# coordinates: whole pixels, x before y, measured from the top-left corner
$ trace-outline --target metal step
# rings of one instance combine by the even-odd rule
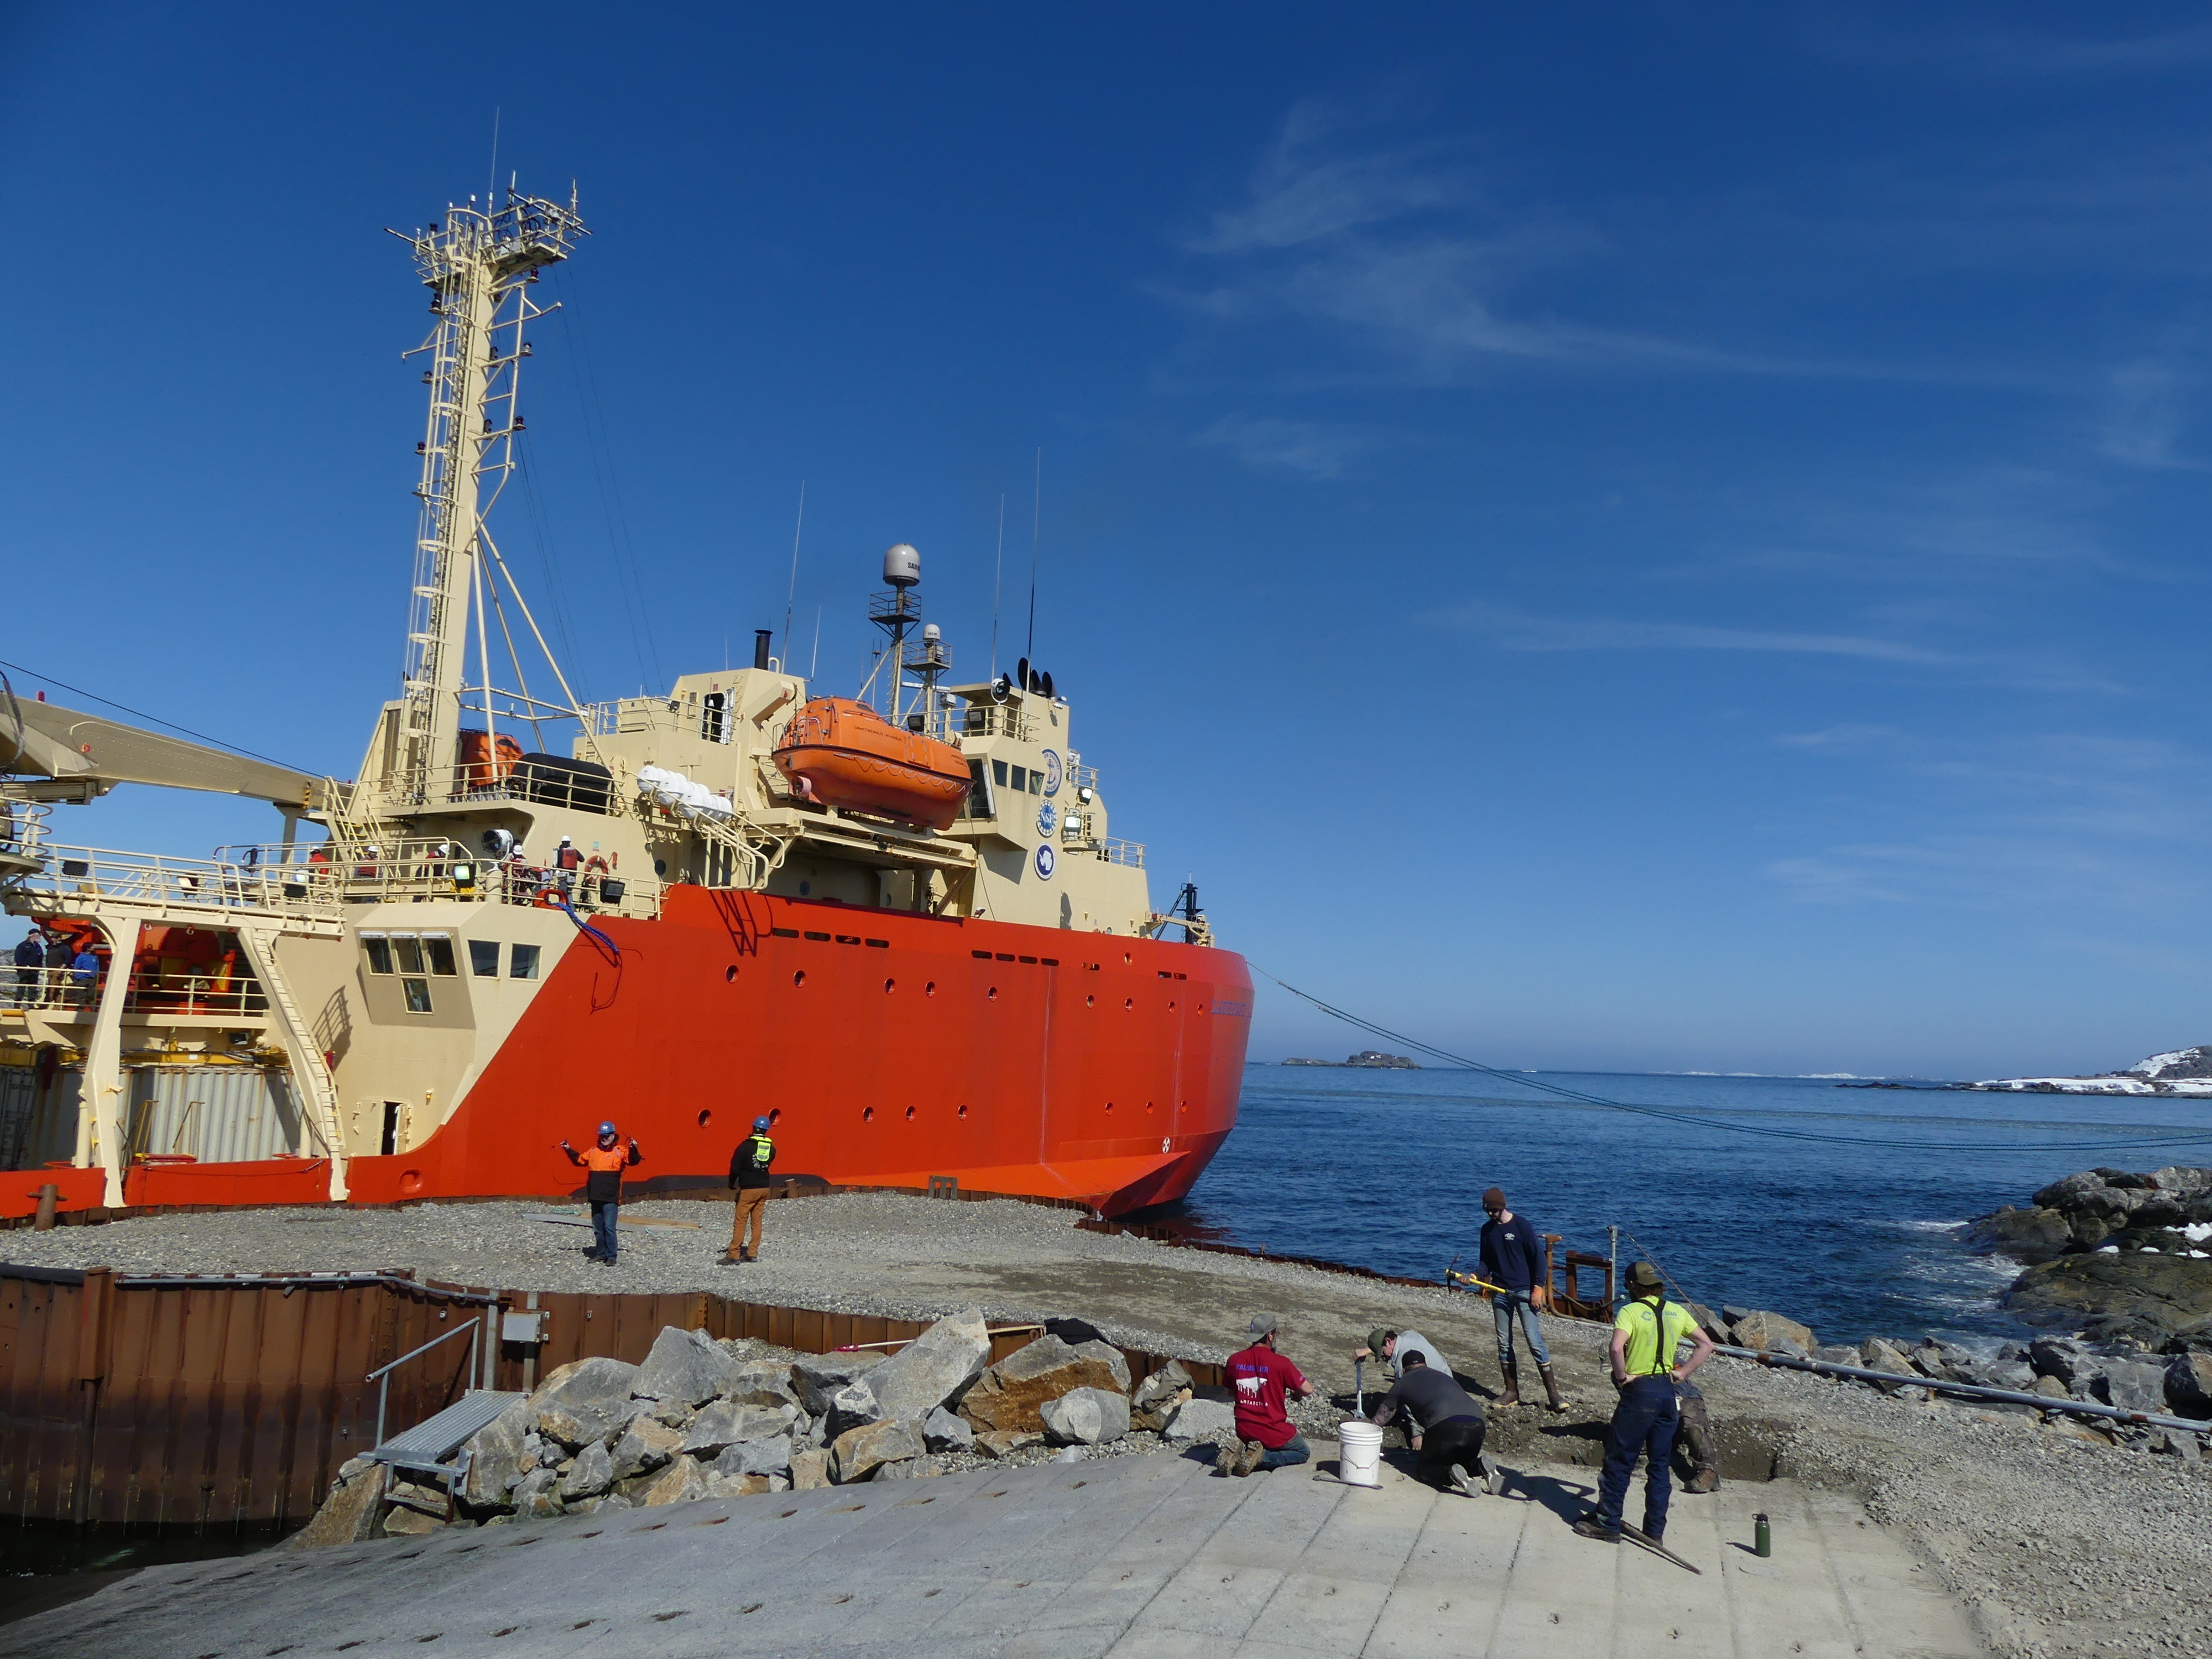
[[[368,1458],[393,1466],[436,1474],[449,1480],[460,1471],[458,1463],[448,1462],[468,1440],[526,1395],[522,1393],[472,1389],[463,1398],[422,1422],[396,1435],[365,1454]]]

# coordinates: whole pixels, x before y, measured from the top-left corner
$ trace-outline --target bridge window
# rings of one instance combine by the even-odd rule
[[[458,970],[453,940],[448,935],[425,935],[422,941],[431,974],[444,976],[456,976]]]
[[[413,977],[403,977],[402,983],[406,1011],[411,1014],[430,1014],[433,1011],[427,979]]]
[[[394,963],[390,942],[386,937],[364,935],[362,940],[370,972],[387,975],[394,972]]]
[[[411,934],[395,937],[392,942],[400,970],[403,974],[421,975],[426,971],[419,939]]]
[[[516,944],[511,946],[509,977],[518,981],[534,981],[538,977],[540,952],[540,946],[534,945]]]
[[[469,944],[472,975],[479,977],[497,977],[499,974],[501,949],[498,941],[471,939]]]

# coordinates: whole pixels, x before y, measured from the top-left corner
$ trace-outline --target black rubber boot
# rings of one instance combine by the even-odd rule
[[[1517,1378],[1517,1364],[1510,1360],[1502,1364],[1504,1386],[1501,1393],[1493,1403],[1501,1409],[1516,1407],[1521,1403]]]

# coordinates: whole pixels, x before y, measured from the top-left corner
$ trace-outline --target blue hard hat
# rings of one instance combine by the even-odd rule
[[[753,1129],[757,1133],[764,1133],[770,1128],[770,1120],[767,1115],[762,1115],[756,1118],[753,1122]]]
[[[615,1136],[617,1133],[616,1124],[610,1120],[599,1124],[598,1132],[600,1136]]]

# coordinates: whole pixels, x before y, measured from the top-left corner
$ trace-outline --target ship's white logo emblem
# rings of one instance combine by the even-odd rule
[[[1036,872],[1041,878],[1050,879],[1053,875],[1055,865],[1055,857],[1053,848],[1048,845],[1040,845],[1036,849],[1035,860]]]
[[[1062,782],[1062,761],[1055,750],[1047,748],[1043,751],[1045,781],[1043,793],[1048,798],[1055,795]]]
[[[1042,836],[1050,836],[1057,827],[1057,809],[1048,800],[1041,805],[1036,818],[1037,830]]]

